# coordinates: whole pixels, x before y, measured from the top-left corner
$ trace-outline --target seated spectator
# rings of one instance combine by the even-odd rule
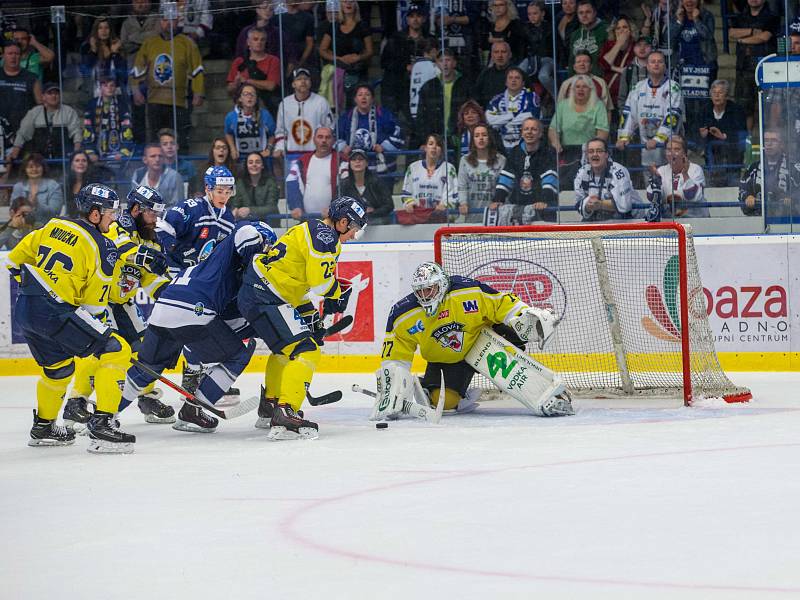
[[[91,99],[84,114],[83,127],[83,142],[92,159],[120,163],[124,158],[128,159],[132,156],[134,144],[131,116],[126,95],[117,94],[117,87],[115,79],[108,75],[102,75],[100,79],[100,96]]]
[[[20,49],[20,67],[34,74],[41,80],[43,76],[43,66],[47,66],[51,64],[55,57],[55,53],[49,48],[39,42],[27,29],[18,27],[12,32],[12,38],[18,45]]]
[[[160,194],[168,208],[175,206],[184,200],[184,187],[182,178],[173,168],[165,165],[163,152],[159,143],[152,143],[146,145],[143,151],[142,161],[144,166],[136,170],[132,177],[131,184],[132,188],[142,185],[155,189]]]
[[[368,24],[361,20],[358,3],[354,0],[341,0],[340,4],[338,21],[334,34],[336,38],[334,43],[332,35],[328,33],[324,35],[319,47],[319,54],[323,60],[333,64],[335,68],[344,70],[344,87],[345,95],[348,100],[353,96],[357,84],[368,81],[368,68],[369,62],[374,53],[371,30]],[[334,56],[333,47],[338,53]]]
[[[286,0],[285,5],[287,12],[281,15],[274,15],[269,23],[277,28],[282,26],[283,58],[286,75],[300,67],[311,68],[310,60],[314,44],[314,17],[308,12],[301,9],[302,0]]]
[[[787,157],[781,131],[778,129],[763,131],[764,183],[762,188],[761,167],[760,161],[753,163],[744,174],[739,184],[739,201],[743,213],[748,216],[760,216],[762,212],[762,205],[766,203],[766,213],[767,221],[777,218],[796,217],[800,215],[800,163],[795,163]]]
[[[616,219],[626,219],[632,217],[633,204],[639,202],[639,197],[632,184],[628,170],[618,163],[610,160],[607,141],[601,138],[594,138],[587,143],[587,163],[580,168],[574,180],[574,186],[576,201],[575,206],[581,215],[583,221],[592,222]]]
[[[24,196],[18,196],[11,200],[9,211],[9,220],[0,227],[0,249],[5,250],[12,250],[21,240],[24,237],[34,229],[35,219],[35,215],[32,203]]]
[[[20,68],[20,47],[15,41],[6,42],[4,47],[2,68],[0,68],[0,117],[7,119],[10,130],[9,135],[15,135],[20,123],[29,110],[42,102],[41,84],[34,74]]]
[[[610,114],[614,107],[609,94],[607,85],[603,77],[591,74],[591,57],[586,51],[579,51],[574,58],[573,69],[574,75],[562,82],[558,94],[557,101],[560,102],[570,97],[575,80],[578,75],[584,75],[590,77],[594,85],[596,96],[608,112]]]
[[[231,147],[226,139],[222,137],[214,138],[209,149],[207,162],[202,165],[190,191],[190,197],[202,196],[205,192],[204,174],[208,168],[219,166],[224,166],[237,178],[239,174],[238,167],[232,157]]]
[[[74,150],[80,149],[83,136],[80,117],[72,107],[62,104],[60,90],[57,84],[49,83],[44,85],[43,104],[30,109],[19,125],[11,152],[12,159],[17,159],[23,151],[40,153],[46,159],[60,158]]]
[[[293,219],[300,220],[309,214],[326,215],[331,202],[337,195],[337,177],[339,166],[337,154],[333,151],[334,145],[333,130],[329,127],[319,127],[314,134],[315,151],[305,153],[292,163],[286,182],[287,204]]]
[[[246,174],[237,180],[236,193],[231,199],[228,205],[237,221],[244,220],[263,220],[273,227],[280,227],[280,218],[274,216],[279,213],[278,204],[279,191],[274,177],[265,167],[263,157],[257,152],[252,152],[246,156],[245,168]]]
[[[561,168],[560,179],[566,182],[572,181],[583,160],[583,146],[588,140],[597,137],[607,140],[609,135],[609,125],[606,110],[597,98],[592,80],[586,75],[576,75],[571,95],[566,99],[558,102],[555,116],[548,130],[548,136],[550,143],[559,155]]]
[[[497,214],[487,213],[486,225],[513,225],[528,224],[534,221],[556,222],[557,218],[559,180],[557,171],[558,161],[556,154],[543,140],[543,126],[538,119],[528,117],[522,125],[522,139],[518,146],[509,153],[505,166],[498,176],[494,194],[494,202],[488,207],[493,211],[497,208]]]
[[[100,76],[110,76],[115,80],[119,89],[124,90],[127,83],[127,77],[128,69],[127,62],[122,53],[122,41],[114,35],[110,20],[106,17],[99,17],[94,23],[88,39],[80,47],[81,61],[80,70],[85,83],[84,90],[89,93],[90,97],[97,97],[101,95],[100,84]]]
[[[250,31],[255,28],[263,30],[266,34],[266,45],[265,50],[267,54],[274,56],[280,56],[280,33],[278,27],[271,22],[274,14],[273,3],[269,0],[250,0],[255,9],[255,22],[243,28],[236,39],[235,57],[245,57],[248,50],[248,36]]]
[[[456,124],[456,138],[453,144],[455,148],[457,157],[460,163],[461,157],[469,153],[471,145],[472,129],[479,124],[487,124],[483,108],[474,99],[468,99],[459,109]],[[499,150],[500,142],[496,131],[490,128],[490,132],[493,138],[493,145]]]
[[[309,70],[304,68],[297,68],[292,75],[292,87],[295,93],[284,98],[279,107],[276,127],[274,157],[279,158],[287,153],[308,152],[314,150],[313,132],[320,127],[333,127],[333,117],[330,106],[325,98],[311,91],[311,74]]]
[[[737,103],[728,99],[730,84],[725,80],[717,80],[712,83],[710,90],[710,99],[704,107],[698,132],[700,137],[706,141],[706,164],[709,171],[709,181],[712,186],[732,186],[738,184],[739,167],[731,167],[724,169],[710,169],[716,165],[741,165],[743,161],[747,134],[746,118],[744,112]]]
[[[343,196],[348,196],[360,199],[367,205],[368,220],[370,225],[380,225],[390,223],[394,205],[390,188],[385,184],[383,180],[368,169],[368,160],[366,152],[359,148],[351,150],[346,168],[340,175],[341,180],[339,193]]]
[[[369,168],[380,172],[396,169],[396,158],[386,157],[383,153],[399,150],[404,147],[404,140],[399,126],[393,114],[385,108],[375,105],[373,89],[368,84],[358,84],[354,91],[354,107],[341,115],[339,119],[337,149],[342,152],[343,159],[347,159],[352,148],[361,148],[368,152],[375,152],[376,156]]]
[[[555,65],[553,55],[552,26],[545,21],[546,12],[544,3],[539,0],[535,0],[528,4],[526,30],[527,46],[525,58],[519,65],[528,75],[530,81],[539,81],[544,89],[552,98],[556,97],[557,90],[555,88],[554,75]]]
[[[489,45],[499,42],[508,42],[511,52],[511,63],[516,65],[527,57],[527,38],[525,26],[520,20],[516,6],[512,0],[490,0],[489,5],[488,18],[490,23],[488,35],[488,41]]]
[[[447,209],[458,206],[458,189],[456,168],[444,159],[444,145],[441,136],[432,133],[427,139],[425,146],[425,157],[410,164],[406,170],[401,197],[405,208],[397,210],[396,217],[399,224],[408,225],[424,223],[442,223],[447,221]]]
[[[185,184],[190,183],[196,178],[196,169],[193,162],[179,157],[178,153],[180,149],[175,132],[171,129],[165,128],[158,131],[158,139],[164,156],[165,164],[177,170]]]
[[[638,36],[634,23],[627,16],[620,16],[609,30],[608,38],[600,50],[598,63],[608,90],[608,96],[611,103],[611,110],[620,109],[625,100],[621,103],[616,103],[619,93],[620,80],[628,65],[632,63],[635,57],[634,51],[635,41]]]
[[[271,157],[276,126],[272,117],[268,111],[260,106],[256,88],[249,84],[242,84],[235,99],[236,104],[234,109],[226,115],[224,126],[225,138],[231,150],[231,159],[234,161],[253,152],[258,152],[264,158]]]
[[[522,123],[529,117],[540,118],[540,104],[538,94],[524,86],[524,73],[519,67],[509,67],[506,73],[506,90],[494,97],[487,107],[486,116],[489,125],[493,127],[500,135],[505,151],[509,151],[519,144]]]
[[[236,97],[244,84],[254,86],[262,103],[274,114],[280,102],[281,84],[280,58],[266,53],[266,33],[260,29],[254,28],[249,31],[247,40],[248,52],[246,56],[236,58],[233,62],[227,76],[227,90],[232,97]]]
[[[511,52],[510,47],[507,42],[497,42],[491,45],[490,64],[480,72],[476,80],[475,85],[472,90],[472,97],[483,107],[487,106],[492,99],[498,94],[502,93],[505,88],[506,82],[506,69],[510,66],[511,56]]]
[[[485,124],[476,124],[471,131],[469,152],[461,157],[458,170],[458,186],[459,212],[465,216],[467,222],[479,223],[485,222],[484,215],[476,212],[486,210],[493,201],[497,179],[506,162],[505,156],[499,154],[493,140],[491,128]]]
[[[23,161],[21,169],[22,177],[13,187],[11,197],[16,198],[21,196],[27,199],[32,208],[36,228],[45,225],[51,218],[61,215],[64,208],[64,197],[61,185],[52,179],[47,177],[47,167],[45,159],[41,154],[32,153]]]
[[[667,218],[690,217],[688,218],[710,217],[709,207],[689,206],[693,203],[705,203],[705,178],[702,167],[689,161],[685,139],[680,136],[674,135],[667,143],[666,150],[667,164],[656,168],[654,164],[650,166],[650,172],[655,175],[647,189],[647,199],[653,204],[655,188],[660,180],[660,193],[661,215]]]
[[[600,51],[607,39],[608,35],[607,26],[605,22],[597,16],[597,12],[592,0],[578,0],[577,14],[580,27],[572,33],[569,44],[569,64],[573,66],[575,57],[580,50],[588,53],[592,60],[591,70],[594,75],[602,75],[599,66]]]
[[[89,153],[82,151],[76,151],[70,157],[69,165],[66,175],[65,206],[65,214],[69,217],[74,218],[78,218],[78,210],[75,200],[78,194],[83,187],[92,183],[105,183],[109,181],[108,170],[92,164]]]
[[[128,69],[132,68],[135,56],[146,38],[159,34],[160,28],[160,17],[156,14],[151,14],[151,0],[132,0],[131,13],[124,19],[120,32],[120,40],[122,44],[122,53],[127,57]]]
[[[445,129],[443,117],[446,121],[446,133],[451,136],[456,130],[456,125],[458,110],[469,98],[470,82],[456,70],[457,65],[454,51],[445,48],[444,53],[440,51],[437,61],[440,75],[426,82],[420,92],[419,110],[415,130],[410,143],[411,147],[418,147],[424,138],[423,134],[436,133],[440,135],[445,135]],[[449,100],[446,104],[445,99]]]
[[[665,56],[669,55],[671,51],[669,35],[669,30],[679,3],[672,0],[650,0],[646,0],[641,6],[644,16],[644,20],[641,27],[641,34],[649,38],[654,49],[662,52]]]

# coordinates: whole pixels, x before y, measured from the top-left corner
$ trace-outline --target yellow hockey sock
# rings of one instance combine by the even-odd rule
[[[127,342],[115,333],[111,335],[118,343],[120,349],[101,354],[98,367],[95,374],[95,387],[97,395],[97,410],[105,412],[114,413],[118,411],[127,370],[130,365],[131,349]]]
[[[72,392],[72,396],[82,396],[89,399],[93,392],[92,380],[99,366],[99,360],[96,356],[92,355],[91,356],[77,359],[75,372],[73,381]]]
[[[279,402],[290,404],[295,411],[300,409],[305,398],[307,387],[310,383],[317,364],[321,357],[321,350],[317,347],[315,350],[298,354],[294,359],[288,360],[283,369],[280,389]]]
[[[56,419],[62,405],[65,394],[70,382],[72,374],[71,369],[64,369],[72,363],[73,359],[70,359],[49,367],[43,374],[37,382],[37,413],[40,418],[51,420]],[[69,375],[65,377],[56,379],[48,376],[47,371],[53,372],[59,369],[69,370]]]
[[[444,400],[445,401],[444,410],[450,410],[455,409],[458,405],[461,399],[460,394],[454,390],[445,387]],[[440,390],[432,390],[431,397],[431,402],[434,407],[438,406],[438,402],[440,397]]]
[[[267,398],[279,398],[284,369],[289,362],[289,357],[281,354],[273,354],[268,357],[265,372],[265,393]]]

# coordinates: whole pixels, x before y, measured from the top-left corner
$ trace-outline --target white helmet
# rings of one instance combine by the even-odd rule
[[[428,316],[433,316],[436,312],[439,305],[443,299],[449,288],[449,277],[441,266],[434,262],[424,262],[417,267],[413,273],[411,285],[414,294]]]

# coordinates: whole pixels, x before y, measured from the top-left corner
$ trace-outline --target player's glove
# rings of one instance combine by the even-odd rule
[[[134,256],[132,257],[134,264],[147,270],[156,275],[164,275],[167,270],[167,260],[165,255],[152,247],[141,245]]]
[[[322,318],[319,312],[310,302],[299,307],[297,310],[303,320],[308,327],[312,335],[317,341],[319,345],[321,345],[325,329]]]
[[[348,287],[347,289],[344,289],[338,299],[325,298],[323,305],[323,313],[327,315],[331,314],[342,313],[346,310],[350,295],[352,291],[352,287]]]

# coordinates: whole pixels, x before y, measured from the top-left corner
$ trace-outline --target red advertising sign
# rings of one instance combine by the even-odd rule
[[[349,314],[353,316],[353,324],[341,333],[328,339],[334,341],[370,342],[374,341],[373,270],[372,261],[339,261],[337,271],[337,277],[344,286],[350,285],[352,290],[347,309],[342,315],[337,315],[335,321],[344,316]]]

